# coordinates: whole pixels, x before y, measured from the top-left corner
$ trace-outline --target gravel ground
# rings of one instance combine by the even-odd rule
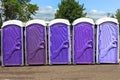
[[[45,66],[32,66],[16,67],[0,67],[0,80],[120,80],[120,64],[101,64],[99,65],[55,65],[47,66],[49,65]]]

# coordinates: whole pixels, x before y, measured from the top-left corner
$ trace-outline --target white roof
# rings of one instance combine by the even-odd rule
[[[50,26],[57,23],[63,23],[69,25],[70,25],[69,21],[66,19],[55,19],[51,21],[50,20],[49,26]]]
[[[19,27],[23,27],[23,23],[21,21],[17,20],[8,20],[10,21],[5,21],[2,26],[3,27],[7,26],[8,25],[12,25],[10,24],[21,26]]]
[[[72,25],[75,25],[82,22],[87,22],[93,24],[94,24],[94,23],[93,19],[87,18],[79,18],[75,20],[74,21]]]
[[[47,25],[45,21],[44,20],[34,19],[36,20],[32,20],[28,21],[25,25],[27,25],[25,27],[29,26],[29,25],[33,24],[37,23],[35,24],[40,24],[44,26],[46,26]]]
[[[113,22],[117,24],[118,24],[118,20],[114,18],[107,17],[103,17],[103,18],[98,19],[96,22],[97,25],[101,24],[105,22],[109,22],[107,21],[112,22]]]

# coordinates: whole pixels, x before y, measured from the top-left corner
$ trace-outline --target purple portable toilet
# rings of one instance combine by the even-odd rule
[[[7,21],[3,23],[2,28],[2,39],[1,44],[2,44],[1,48],[2,46],[2,50],[1,53],[2,51],[1,57],[2,55],[2,66],[19,66],[23,65],[23,43],[22,45],[23,41],[23,29],[22,31],[23,23],[21,21],[15,20],[9,20],[11,21]]]
[[[94,23],[92,19],[88,18],[78,18],[80,19],[76,19],[73,23],[73,43],[72,41],[73,47],[73,63],[76,64],[94,64],[94,55],[95,57],[94,52],[94,44],[95,40],[94,35]]]
[[[29,65],[37,65],[46,64],[47,59],[46,56],[47,56],[46,53],[47,48],[46,47],[47,43],[46,40],[47,42],[46,37],[47,37],[46,34],[46,25],[45,21],[41,20],[31,20],[26,23],[26,27],[25,31],[26,29],[25,33],[26,31],[25,35],[26,33],[25,37],[26,41],[25,39],[26,44],[25,44],[26,46],[26,50],[25,48],[26,52],[26,64]]]
[[[70,50],[71,52],[70,47],[70,24],[68,20],[64,19],[54,19],[56,20],[52,20],[49,25],[49,64],[70,64],[71,62],[71,54]]]
[[[119,59],[118,61],[119,57],[119,53],[118,53],[119,51],[118,44],[119,40],[118,42],[119,36],[118,38],[119,32],[119,28],[117,19],[113,18],[110,18],[106,17],[104,18],[99,19],[96,21],[97,27],[97,46],[96,44],[97,48],[97,63],[118,63]]]

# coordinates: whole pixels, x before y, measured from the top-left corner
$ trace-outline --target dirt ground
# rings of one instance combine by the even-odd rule
[[[0,67],[0,80],[120,80],[120,64],[102,64],[100,65],[55,65],[49,66],[51,65],[41,66],[32,66],[16,67]]]

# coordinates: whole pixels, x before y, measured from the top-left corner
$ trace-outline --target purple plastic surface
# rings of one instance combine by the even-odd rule
[[[81,22],[83,23],[80,23],[74,26],[74,30],[73,37],[74,37],[73,42],[74,43],[73,46],[73,50],[74,54],[73,52],[74,61],[73,59],[75,65],[76,64],[93,64],[94,62],[94,29],[92,24],[85,22]]]
[[[27,57],[26,61],[27,59],[27,64],[30,65],[47,64],[46,63],[46,31],[45,27],[39,24],[32,24],[26,27],[26,59]]]
[[[51,26],[50,26],[49,30],[50,28],[50,35],[49,33],[50,41],[50,53],[49,51],[50,55],[50,64],[69,64],[70,62],[70,52],[69,54],[70,50],[70,46],[68,45],[70,45],[69,40],[70,35],[68,34],[70,34],[69,31],[69,26],[65,24],[61,23],[57,23],[55,24]]]
[[[116,24],[112,22],[107,22],[100,24],[98,31],[98,36],[97,34],[98,38],[98,63],[118,63],[118,28],[117,24]]]
[[[3,62],[2,60],[3,64],[2,62],[3,66],[21,65],[22,65],[22,37],[21,33],[22,35],[21,31],[22,33],[22,28],[16,25],[8,25],[4,27],[3,26],[2,33],[2,50]]]

